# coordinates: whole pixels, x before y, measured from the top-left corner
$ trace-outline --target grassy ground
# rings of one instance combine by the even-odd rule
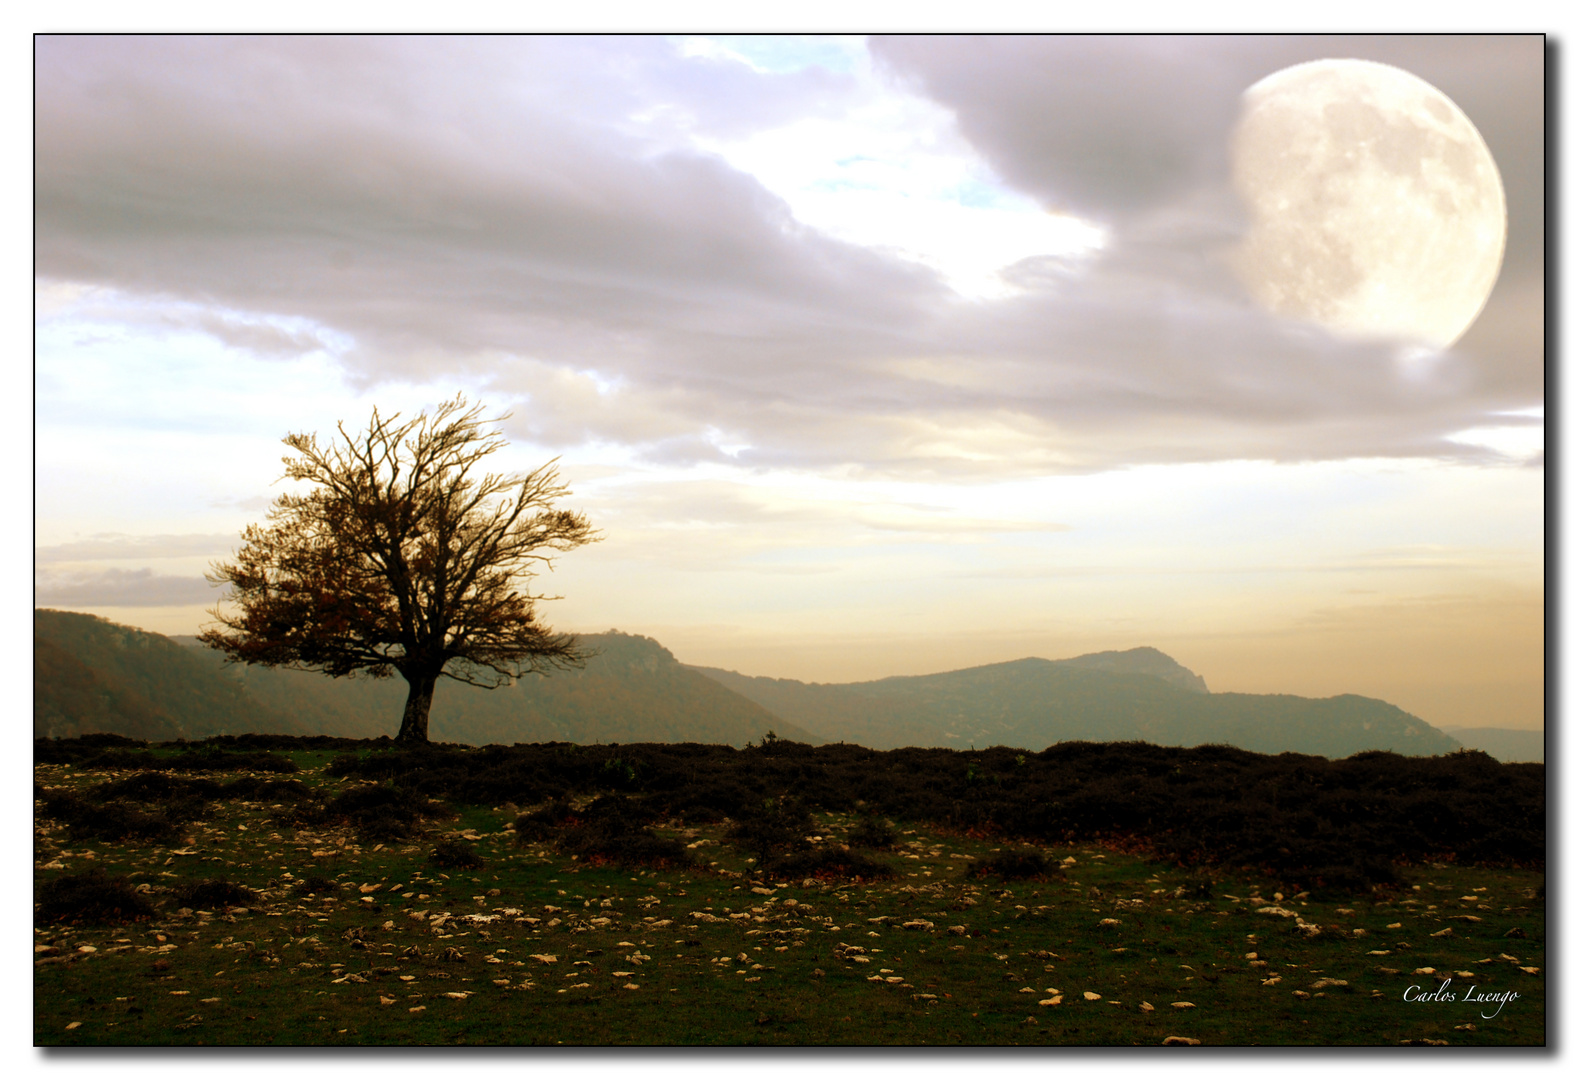
[[[922,1045],[1156,1045],[1173,1036],[1212,1045],[1389,1045],[1418,1040],[1460,1045],[1542,1045],[1546,1040],[1544,875],[1437,864],[1406,869],[1411,885],[1388,893],[1283,896],[1267,878],[1191,871],[1088,845],[1041,849],[1064,869],[1048,881],[970,880],[966,869],[1006,845],[899,822],[899,846],[879,855],[898,875],[878,884],[760,878],[715,826],[658,828],[691,844],[697,869],[657,871],[586,866],[542,844],[519,846],[508,827],[516,808],[467,807],[422,842],[362,843],[348,830],[281,828],[270,803],[222,802],[175,846],[73,842],[49,819],[39,819],[37,883],[97,866],[142,888],[160,910],[153,920],[121,926],[41,925],[35,930],[35,1041],[41,1045],[209,1044]],[[179,909],[170,890],[216,876],[262,893],[246,910]],[[436,839],[463,835],[484,866],[447,870],[428,861]],[[127,773],[38,765],[37,780],[48,787],[83,787]],[[320,773],[330,754],[292,753],[309,785],[350,786]],[[817,815],[820,843],[838,843],[857,822],[840,815]],[[313,875],[337,884],[308,894],[295,887]]]

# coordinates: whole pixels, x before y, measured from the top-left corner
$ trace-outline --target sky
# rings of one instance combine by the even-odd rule
[[[1378,696],[1438,725],[1541,728],[1544,708],[1544,54],[1535,37],[632,37],[39,37],[35,52],[34,601],[166,633],[195,634],[218,595],[202,577],[279,493],[286,433],[363,426],[373,409],[414,413],[462,392],[506,418],[500,467],[525,471],[553,458],[604,540],[562,557],[539,585],[556,628],[649,634],[687,663],[833,683],[1149,644],[1225,691]],[[1226,267],[1247,225],[1228,179],[1228,146],[1244,89],[1291,63],[1352,56],[1399,65],[1439,87],[1477,124],[1501,171],[1510,227],[1502,273],[1482,315],[1454,348],[1425,358],[1396,343],[1348,340],[1262,312]]]

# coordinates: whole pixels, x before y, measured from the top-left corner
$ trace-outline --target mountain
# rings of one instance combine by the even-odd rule
[[[101,730],[152,740],[197,739],[219,734],[259,731],[306,735],[308,729],[252,698],[235,679],[168,638],[84,614],[40,609],[35,611],[34,684],[35,737],[66,737]]]
[[[905,676],[852,684],[811,684],[684,665],[653,639],[611,631],[581,638],[596,653],[583,668],[530,677],[492,691],[442,680],[430,716],[430,735],[435,741],[480,744],[566,741],[575,743],[692,742],[741,746],[771,731],[783,739],[814,744],[836,739],[882,750],[906,746],[1043,748],[1056,742],[1141,740],[1164,746],[1225,743],[1264,753],[1291,751],[1337,758],[1371,748],[1425,756],[1456,750],[1459,742],[1387,702],[1347,694],[1327,699],[1209,692],[1203,679],[1153,648],[1097,653],[1056,661],[1032,658],[925,676]],[[332,679],[313,673],[230,665],[191,637],[171,639],[85,614],[35,610],[35,735],[60,737],[100,730],[157,740],[252,732],[376,737],[397,732],[407,690],[403,679]]]
[[[1210,692],[1204,679],[1155,648],[1140,647],[1124,651],[1110,651],[1088,654],[1052,663],[1067,667],[1105,671],[1120,674],[1154,675],[1169,683],[1190,691],[1204,694]]]
[[[743,746],[772,730],[781,737],[815,744],[823,740],[679,664],[669,651],[650,638],[613,632],[580,636],[594,654],[584,667],[522,678],[513,685],[487,690],[441,679],[430,713],[430,737],[435,741],[473,744],[564,741],[577,743],[694,742]],[[230,667],[254,699],[299,719],[320,733],[369,738],[396,733],[404,706],[408,685],[398,676],[380,680],[361,678],[335,680],[312,672]],[[218,655],[191,638],[178,638],[213,663],[220,663]]]
[[[880,749],[909,745],[962,748],[1001,745],[1039,750],[1056,742],[1141,740],[1160,745],[1228,744],[1263,753],[1297,752],[1337,758],[1372,748],[1425,756],[1453,751],[1459,743],[1387,702],[1351,695],[1316,700],[1288,695],[1211,694],[1200,677],[1153,648],[1143,648],[1054,661],[1032,658],[926,676],[905,676],[852,684],[816,684],[748,676],[710,668],[695,669],[773,712],[827,737]]]
[[[1443,727],[1440,729],[1468,748],[1481,750],[1502,762],[1545,762],[1545,731],[1493,728]]]
[[[396,733],[408,689],[403,679],[332,679],[315,673],[232,665],[192,637],[169,638],[75,612],[35,611],[35,735],[60,737],[101,730],[156,740],[243,733],[328,734],[362,739]],[[479,744],[529,742],[698,742],[742,746],[771,730],[782,738],[817,744],[823,740],[684,666],[654,640],[613,631],[581,638],[595,653],[583,669],[533,676],[492,691],[442,679],[430,714],[430,735],[435,741]]]

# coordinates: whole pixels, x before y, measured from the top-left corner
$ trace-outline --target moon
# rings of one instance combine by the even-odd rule
[[[1249,231],[1229,259],[1237,276],[1258,303],[1275,314],[1315,323],[1345,337],[1404,340],[1441,349],[1457,341],[1479,315],[1499,275],[1506,237],[1506,203],[1499,171],[1479,131],[1451,99],[1426,81],[1396,67],[1355,59],[1327,59],[1296,65],[1270,75],[1246,90],[1231,146],[1232,182],[1249,216]]]

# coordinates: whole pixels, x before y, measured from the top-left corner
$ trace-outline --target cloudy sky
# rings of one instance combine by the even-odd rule
[[[36,41],[35,600],[167,633],[195,633],[216,597],[201,574],[278,495],[284,434],[364,424],[372,409],[417,411],[462,391],[508,418],[508,468],[528,469],[554,456],[605,540],[564,557],[544,585],[557,627],[650,634],[688,662],[822,682],[1145,645],[1161,648],[1221,690],[1379,696],[1440,725],[1540,727],[1543,713],[1543,59],[1540,38],[968,37],[77,38]],[[1377,59],[1420,75],[1450,96],[1479,128],[1502,173],[1510,229],[1501,277],[1481,317],[1454,349],[1424,361],[1397,343],[1352,341],[1261,312],[1226,267],[1246,220],[1229,182],[1228,144],[1246,87],[1285,66],[1326,56]]]

